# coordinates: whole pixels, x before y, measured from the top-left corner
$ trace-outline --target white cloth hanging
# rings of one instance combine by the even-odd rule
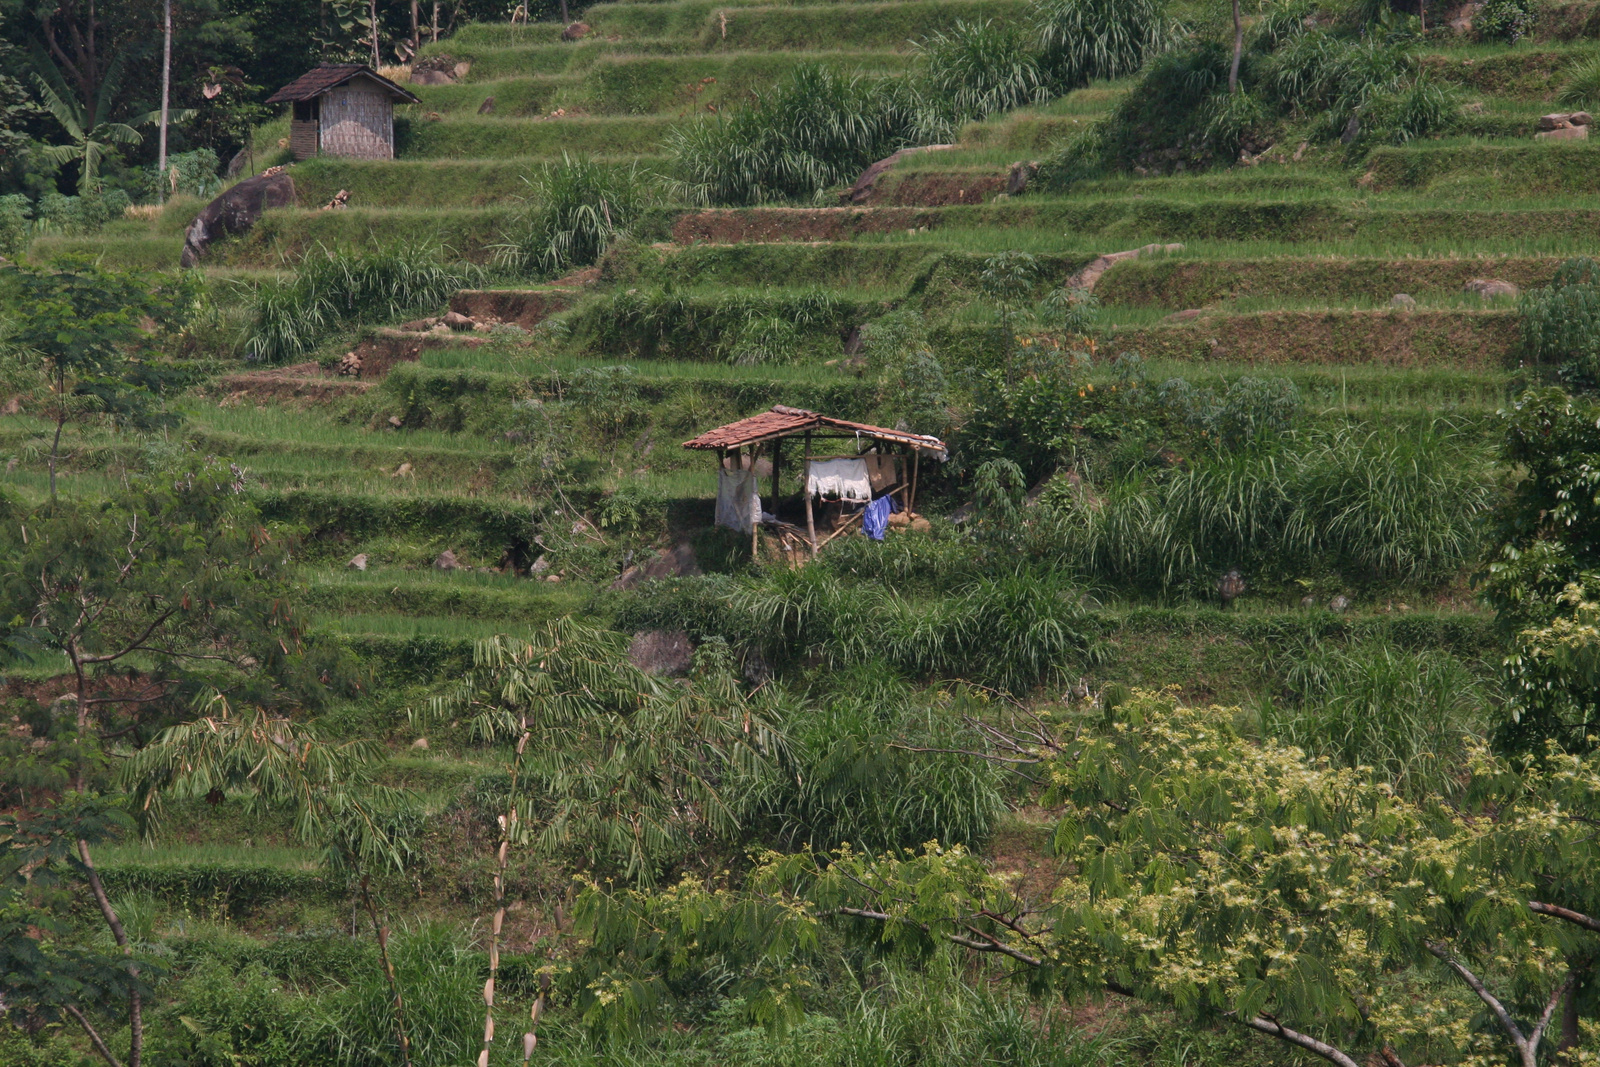
[[[865,460],[861,458],[841,458],[809,461],[806,488],[807,495],[865,503],[872,500],[872,490]]]
[[[762,512],[757,482],[756,472],[752,470],[733,470],[721,469],[719,473],[717,502],[715,512],[715,524],[737,530],[743,533],[751,533]]]

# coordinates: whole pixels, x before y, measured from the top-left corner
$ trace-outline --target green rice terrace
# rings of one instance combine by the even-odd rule
[[[1585,1067],[1600,1057],[1600,141],[1600,3],[1519,0],[1423,5],[1407,0],[841,0],[785,3],[636,0],[589,5],[236,0],[178,7],[170,140],[155,152],[161,5],[103,14],[63,0],[0,29],[0,1065],[459,1067],[520,1064],[772,1067]],[[358,155],[342,154],[329,117],[350,84],[379,112]],[[124,52],[68,68],[93,26]]]

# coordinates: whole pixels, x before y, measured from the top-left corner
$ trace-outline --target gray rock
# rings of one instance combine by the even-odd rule
[[[1333,597],[1328,604],[1329,609],[1336,613],[1341,613],[1347,610],[1350,606],[1350,602],[1348,598],[1342,594]]]
[[[427,751],[430,747],[426,738],[419,738],[414,741],[410,747],[414,750]]]
[[[348,562],[347,567],[354,570],[361,571],[365,571],[368,567],[369,558],[367,554],[362,553],[355,556]]]
[[[433,86],[454,84],[456,80],[452,71],[433,69],[413,70],[410,80],[412,84],[422,86]]]
[[[453,330],[471,330],[475,324],[475,320],[451,309],[442,318],[442,323]]]
[[[703,573],[691,543],[687,541],[680,541],[671,548],[662,552],[654,559],[642,565],[630,567],[612,583],[610,588],[616,590],[632,588],[645,581],[660,578],[697,576]]]
[[[1535,134],[1535,139],[1554,141],[1587,140],[1589,133],[1589,125],[1560,127],[1559,128]]]
[[[630,643],[627,655],[633,665],[646,673],[671,676],[681,675],[687,672],[693,660],[694,646],[686,633],[681,631],[652,630],[637,634]]]
[[[1307,595],[1301,599],[1300,604],[1301,608],[1314,608],[1317,604],[1317,598],[1313,595]]]
[[[1490,279],[1474,278],[1467,281],[1463,287],[1463,292],[1475,293],[1484,301],[1513,298],[1517,297],[1520,291],[1516,285],[1499,279]]]
[[[452,550],[445,550],[434,560],[433,568],[443,571],[452,571],[464,569],[462,565]]]
[[[294,180],[286,172],[262,175],[241,181],[211,201],[188,226],[180,263],[185,268],[197,265],[213,242],[224,236],[236,236],[249,230],[267,209],[289,206],[295,203],[297,196]]]
[[[591,27],[586,23],[579,21],[575,21],[566,26],[561,35],[561,40],[570,41],[578,40],[588,35],[591,31]]]
[[[535,576],[544,574],[549,569],[550,565],[548,558],[544,555],[540,555],[529,568],[529,574]]]
[[[1392,307],[1408,310],[1414,309],[1417,305],[1417,301],[1410,294],[1400,293],[1395,295],[1391,298],[1390,305]]]

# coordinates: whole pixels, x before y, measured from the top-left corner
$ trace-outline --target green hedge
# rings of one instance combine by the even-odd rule
[[[283,898],[319,902],[343,899],[344,887],[320,873],[278,867],[238,864],[201,863],[168,865],[110,864],[98,868],[109,894],[146,894],[166,902],[213,909],[237,918]]]

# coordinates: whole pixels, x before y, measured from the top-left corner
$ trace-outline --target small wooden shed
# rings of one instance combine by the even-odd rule
[[[289,146],[297,161],[321,154],[368,159],[390,159],[394,157],[394,104],[420,102],[418,97],[363,64],[341,64],[319,66],[268,97],[268,104],[289,102],[292,106]]]
[[[854,508],[888,496],[909,516],[913,514],[920,460],[923,456],[942,462],[948,458],[947,448],[939,438],[829,417],[809,410],[778,405],[766,412],[708,431],[682,445],[687,449],[715,451],[719,457],[717,524],[751,533],[753,545],[763,524],[782,535],[787,526],[780,513],[783,440],[801,438],[798,493],[803,506],[805,544],[812,554],[825,542],[862,521],[867,508]],[[839,514],[830,516],[832,529],[819,543],[814,501],[830,501]],[[758,481],[763,473],[770,473],[770,519],[763,517]]]

